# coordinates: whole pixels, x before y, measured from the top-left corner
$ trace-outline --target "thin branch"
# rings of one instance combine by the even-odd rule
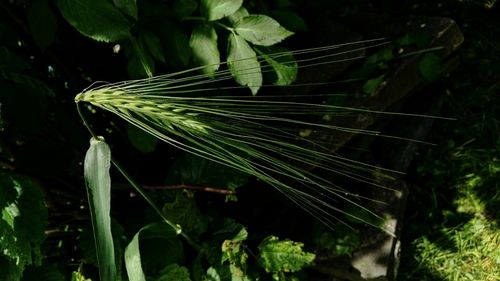
[[[180,184],[179,185],[157,186],[143,186],[143,188],[150,190],[167,190],[186,189],[200,191],[212,193],[215,193],[227,195],[235,194],[236,192],[233,190],[224,189],[220,188],[216,188],[203,186],[190,185]]]

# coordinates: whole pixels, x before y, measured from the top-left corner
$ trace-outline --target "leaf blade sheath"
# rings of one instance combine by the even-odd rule
[[[90,147],[86,154],[84,162],[84,177],[87,189],[96,246],[96,250],[99,272],[101,280],[116,280],[116,268],[113,239],[111,231],[110,202],[111,190],[111,183],[109,171],[111,163],[111,152],[108,145],[103,141],[98,139],[92,138],[90,142]]]

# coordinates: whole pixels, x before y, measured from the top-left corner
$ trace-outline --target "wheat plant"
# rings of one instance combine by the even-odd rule
[[[341,187],[325,175],[330,174],[383,189],[389,188],[375,181],[375,176],[385,173],[389,177],[396,172],[346,158],[332,152],[332,147],[325,138],[317,137],[314,132],[345,132],[354,134],[381,135],[380,132],[333,125],[329,120],[362,113],[412,115],[389,112],[381,112],[374,109],[345,107],[321,102],[317,103],[303,100],[315,98],[301,95],[237,95],[225,96],[216,94],[220,90],[238,90],[239,86],[219,87],[221,81],[229,80],[234,73],[229,70],[217,71],[213,77],[198,73],[204,66],[176,73],[115,83],[99,83],[84,90],[74,98],[77,103],[86,102],[116,115],[170,145],[196,155],[252,175],[270,185],[329,227],[346,216],[350,219],[360,220],[379,228],[384,220],[360,203],[359,199],[370,199]],[[260,63],[270,57],[284,65],[299,65],[299,69],[314,66],[363,59],[365,55],[361,53],[367,49],[386,45],[387,41],[378,39],[367,41],[278,53],[258,57]],[[350,205],[375,218],[370,220],[339,207],[338,202]],[[252,75],[261,69],[249,68],[239,69],[238,76]],[[273,72],[272,65],[263,65],[262,72]],[[341,51],[340,46],[360,46]],[[294,85],[284,86],[293,91]],[[293,56],[294,60],[282,61]]]

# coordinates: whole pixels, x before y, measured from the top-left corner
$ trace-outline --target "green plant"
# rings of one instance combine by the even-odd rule
[[[244,8],[239,0],[157,1],[35,0],[1,4],[0,33],[5,40],[0,47],[1,155],[2,179],[8,187],[0,191],[2,245],[7,250],[0,255],[0,277],[9,280],[72,280],[126,280],[254,280],[258,279],[293,280],[305,279],[315,257],[313,246],[289,240],[290,233],[271,233],[264,227],[246,226],[247,221],[236,213],[207,208],[208,204],[227,206],[223,201],[200,195],[199,190],[225,195],[225,201],[242,200],[234,191],[246,185],[257,191],[261,181],[275,187],[331,228],[342,221],[361,222],[381,228],[382,218],[363,206],[364,195],[341,188],[326,175],[330,174],[382,188],[375,180],[383,169],[331,153],[329,132],[380,135],[374,131],[335,126],[331,122],[343,117],[382,113],[370,108],[350,108],[331,102],[337,95],[267,94],[262,92],[277,85],[287,86],[294,82],[300,68],[336,63],[339,55],[353,55],[343,61],[362,59],[358,52],[388,45],[385,40],[368,40],[342,44],[352,50],[336,52],[340,46],[289,51],[274,45],[292,34],[250,0]],[[88,195],[85,201],[79,163],[83,157],[81,153],[88,145],[71,106],[74,92],[98,78],[120,83],[96,83],[76,97],[78,109],[91,130],[106,136],[107,144],[95,134],[83,165]],[[387,63],[393,59],[374,54],[369,61],[378,65],[376,79],[370,75],[355,78],[365,84],[365,94],[370,94],[382,85]],[[356,233],[349,237],[344,233],[320,236],[316,241],[325,241],[340,254],[350,254],[358,243]],[[288,1],[278,1],[269,14],[284,20],[302,18],[292,12]],[[149,174],[147,165],[159,159],[141,161],[153,155],[169,155],[169,167],[155,163],[160,172]],[[166,149],[156,138],[206,159],[174,152],[150,153]],[[284,25],[292,31],[306,30],[305,24],[289,24]],[[126,125],[104,111],[116,114],[130,123]],[[115,159],[123,159],[129,173]],[[48,208],[50,215],[47,224],[45,214]],[[146,201],[134,199],[139,194]],[[223,97],[226,90],[235,92]],[[234,79],[240,86],[229,83]]]

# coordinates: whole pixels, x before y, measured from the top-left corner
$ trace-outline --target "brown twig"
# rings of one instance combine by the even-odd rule
[[[146,189],[151,190],[166,190],[187,189],[200,191],[214,193],[222,194],[226,195],[235,194],[235,190],[222,189],[210,187],[202,186],[195,186],[191,185],[179,184],[180,185],[159,186],[142,186]]]

